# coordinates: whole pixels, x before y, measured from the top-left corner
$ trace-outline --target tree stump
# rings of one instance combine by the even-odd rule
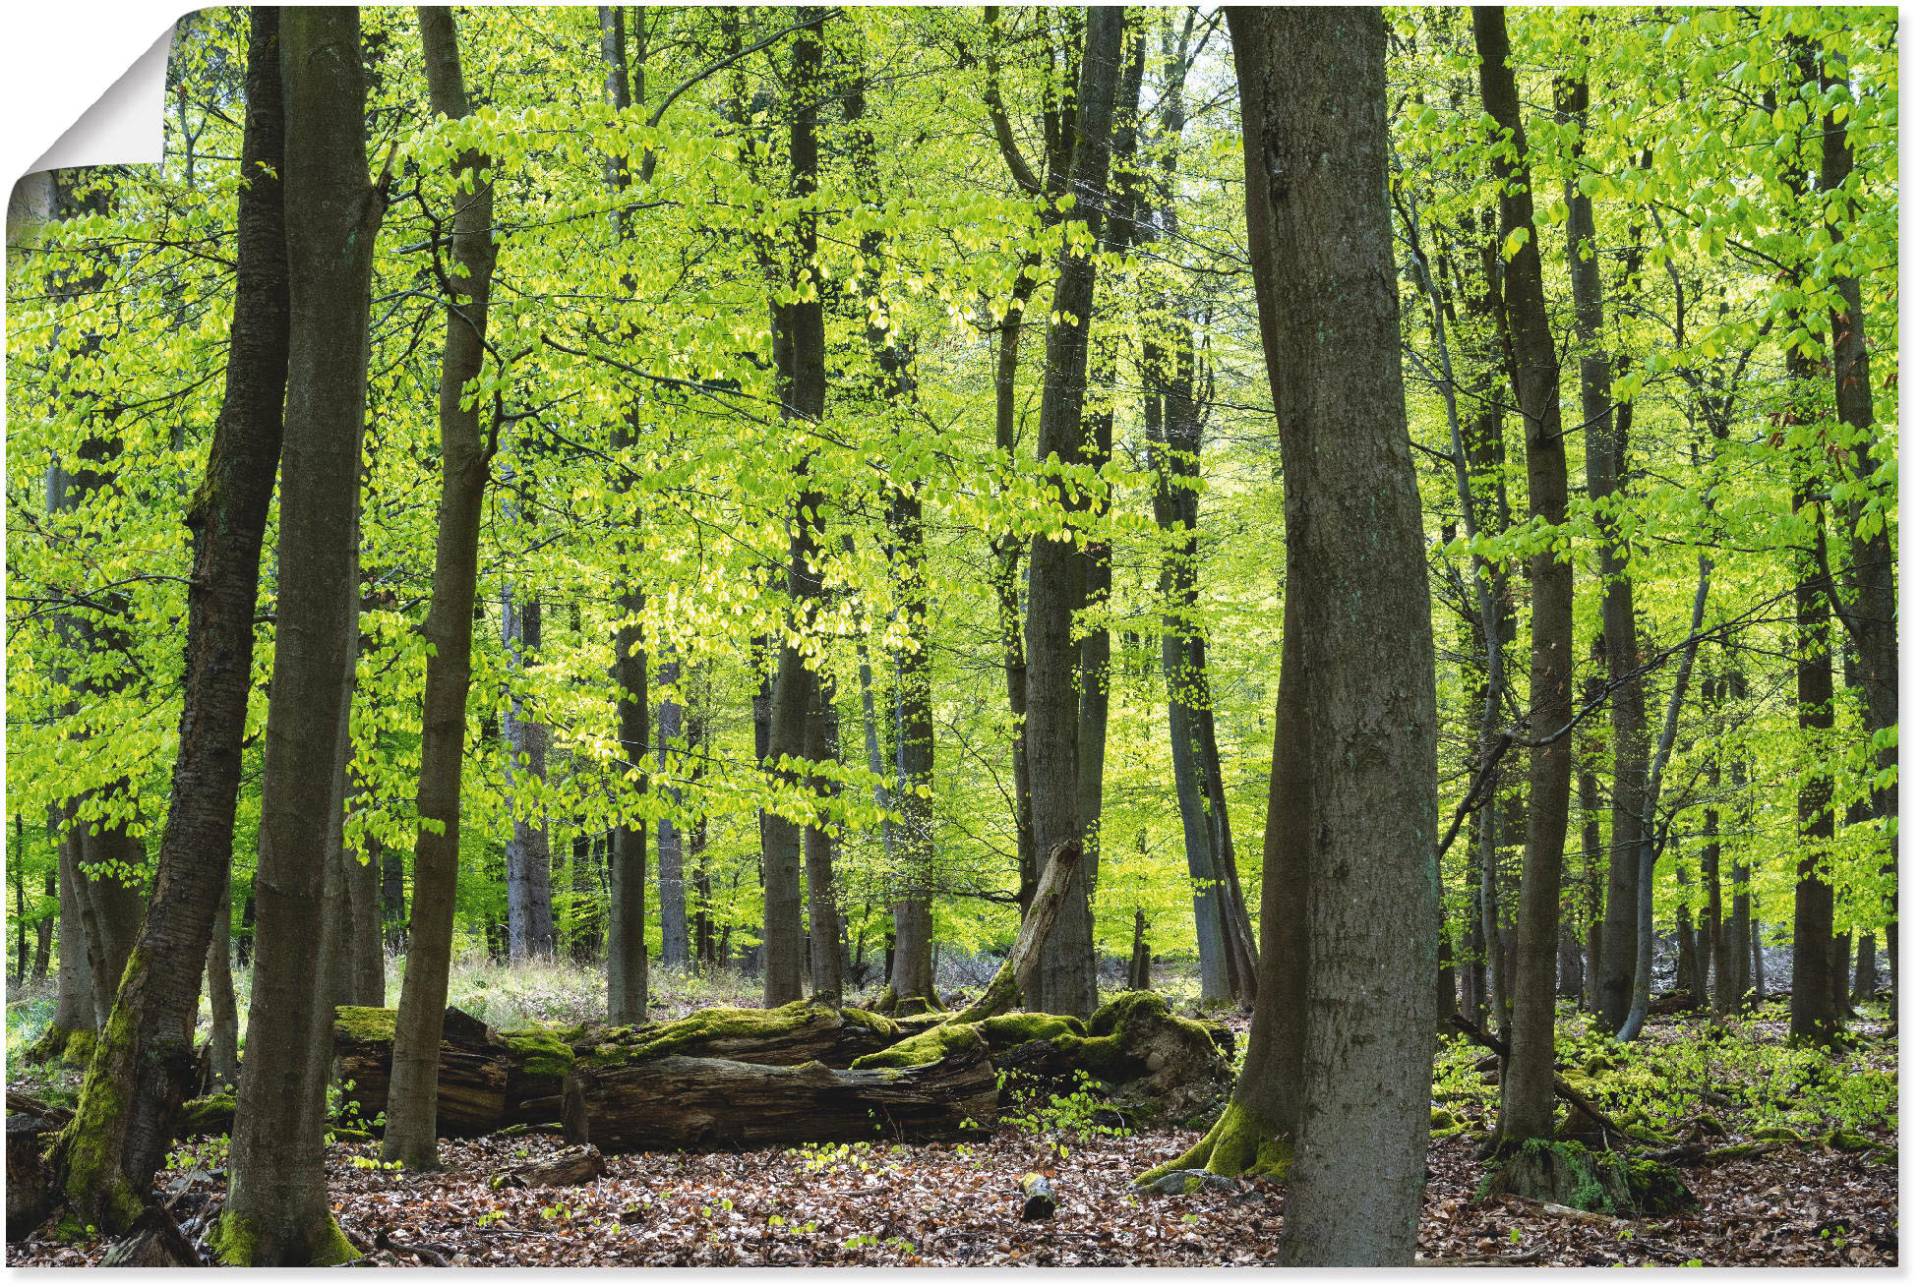
[[[164,1209],[157,1205],[149,1205],[127,1235],[108,1250],[101,1262],[103,1268],[162,1268],[201,1267],[204,1262],[195,1248]]]
[[[6,1164],[6,1238],[8,1242],[21,1241],[31,1234],[51,1212],[55,1197],[43,1156],[45,1138],[57,1128],[51,1120],[30,1113],[10,1112],[6,1120],[5,1156]],[[9,1094],[9,1108],[14,1097]]]

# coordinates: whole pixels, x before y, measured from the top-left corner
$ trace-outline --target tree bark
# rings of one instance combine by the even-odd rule
[[[765,817],[763,967],[763,996],[769,1008],[800,998],[806,967],[801,920],[801,828],[793,821],[770,811]],[[817,291],[805,291],[805,298],[775,305],[775,342],[782,421],[803,425],[817,423],[824,413],[826,392],[824,312]],[[817,191],[819,163],[815,102],[821,77],[820,10],[806,8],[809,24],[796,32],[789,85],[791,194],[804,199]],[[769,758],[775,766],[804,757],[810,717],[819,679],[791,639],[782,639],[773,687],[768,738]],[[790,516],[786,586],[793,613],[790,629],[796,633],[807,630],[813,602],[821,596],[818,539],[825,499],[808,476],[805,461],[797,469],[797,491]],[[814,217],[803,211],[795,220],[789,272],[811,271],[818,244]]]
[[[1060,844],[1084,844],[1079,771],[1078,649],[1073,639],[1073,623],[1087,592],[1085,558],[1072,539],[1036,534],[1030,550],[1025,648],[1027,668],[1026,728],[1035,850],[1051,854]],[[1037,454],[1040,464],[1083,464],[1083,415],[1096,273],[1093,258],[1062,243],[1047,341]],[[1096,235],[1105,204],[1125,16],[1119,8],[1089,8],[1075,104],[1077,131],[1068,178],[1076,202],[1066,218]],[[1075,867],[1058,924],[1047,940],[1028,1006],[1054,1013],[1089,1015],[1097,1002],[1090,879],[1083,863]],[[1085,501],[1061,497],[1068,519],[1075,521]]]
[[[1229,9],[1243,115],[1249,246],[1286,481],[1286,614],[1263,893],[1263,959],[1247,1060],[1227,1111],[1197,1148],[1171,1165],[1289,1173],[1288,1229],[1281,1256],[1294,1265],[1411,1264],[1415,1248],[1428,1132],[1438,905],[1435,695],[1424,542],[1404,410],[1392,238],[1381,193],[1387,177],[1386,29],[1378,9]]]
[[[507,798],[516,805],[506,849],[509,960],[552,959],[555,949],[551,884],[552,850],[545,816],[526,817],[515,799],[520,778],[543,784],[547,776],[547,728],[540,720],[528,718],[524,699],[517,693],[511,694],[503,723],[508,755]],[[510,666],[524,674],[531,654],[542,646],[542,606],[537,594],[525,588],[517,601],[510,586],[502,594],[502,637]]]
[[[658,879],[662,937],[662,965],[672,969],[685,969],[689,962],[689,950],[684,849],[680,825],[674,816],[660,818],[657,837],[659,861]],[[682,677],[679,659],[669,656],[660,665],[659,680],[662,689],[658,712],[659,745],[656,763],[663,780],[668,777],[668,755],[682,739],[684,710],[677,696]],[[678,786],[669,786],[667,793],[671,805],[678,807],[682,798]]]
[[[313,972],[314,909],[324,886],[327,846],[338,804],[329,781],[345,694],[342,678],[353,643],[347,623],[356,601],[354,535],[364,427],[372,244],[385,203],[368,181],[364,116],[365,88],[357,8],[283,9],[281,63],[286,105],[286,165],[283,172],[289,268],[289,360],[282,472],[277,639],[265,740],[258,872],[254,887],[257,934],[248,1033],[233,1133],[230,1194],[213,1243],[224,1262],[274,1266],[338,1263],[353,1256],[329,1214],[323,1165],[324,1085],[310,1052],[324,1044],[328,1018]]]
[[[1549,547],[1530,556],[1528,574],[1534,600],[1530,673],[1530,755],[1527,850],[1518,906],[1511,1033],[1512,1057],[1503,1076],[1500,1139],[1509,1144],[1552,1136],[1555,966],[1562,867],[1571,780],[1571,744],[1563,731],[1572,719],[1573,569]],[[1495,155],[1494,174],[1501,185],[1500,222],[1503,247],[1525,237],[1506,265],[1504,304],[1514,349],[1513,384],[1525,435],[1530,519],[1557,530],[1567,519],[1567,478],[1558,389],[1558,356],[1546,308],[1531,188],[1530,163],[1502,7],[1475,9],[1473,22],[1483,108],[1512,142],[1513,156]]]
[[[835,831],[828,825],[808,825],[803,841],[808,890],[809,975],[813,997],[838,1006],[844,987],[842,964],[842,924],[834,865]],[[839,762],[839,721],[831,685],[824,683],[816,685],[815,708],[808,721],[807,759],[821,765]],[[833,778],[817,774],[811,785],[822,801],[832,801],[839,789]]]
[[[645,933],[646,831],[623,821],[614,827],[608,842],[607,1011],[611,1023],[645,1023],[648,1005],[647,951]],[[616,722],[626,776],[640,792],[646,791],[650,713],[647,691],[649,666],[644,650],[644,593],[637,564],[643,543],[637,533],[628,533],[623,552],[625,565],[618,600],[620,616],[615,638]],[[607,102],[618,112],[631,106],[629,54],[621,6],[604,6],[599,9]],[[612,437],[616,450],[634,448],[638,439],[638,410],[635,406]],[[616,158],[607,163],[608,186],[618,194],[629,188],[631,177],[624,161]],[[616,209],[612,219],[614,240],[623,241],[628,236],[625,213]],[[636,61],[644,64],[644,48]]]
[[[488,304],[496,254],[492,232],[493,188],[488,157],[469,148],[453,159],[456,188],[452,218],[451,263],[445,277],[447,323],[439,386],[441,483],[432,596],[424,633],[430,645],[424,701],[409,946],[398,1011],[393,1090],[382,1154],[418,1170],[437,1167],[434,1066],[447,994],[460,854],[461,782],[471,668],[480,520],[498,432],[497,404],[491,427],[482,427],[480,403],[467,395],[485,365]],[[419,18],[432,111],[453,120],[470,114],[453,14],[449,8],[421,7]]]
[[[1802,777],[1797,804],[1800,843],[1796,866],[1789,1034],[1792,1040],[1831,1044],[1844,1026],[1835,1007],[1833,934],[1835,893],[1822,868],[1834,835],[1831,776],[1820,766],[1828,752],[1824,742],[1833,725],[1833,665],[1827,597],[1819,582],[1825,554],[1825,520],[1816,483],[1808,478],[1795,487],[1794,512],[1811,515],[1813,555],[1796,557],[1799,575],[1794,591],[1796,630],[1796,695],[1803,756],[1815,766]],[[1812,377],[1809,360],[1790,356],[1789,371],[1803,379]]]

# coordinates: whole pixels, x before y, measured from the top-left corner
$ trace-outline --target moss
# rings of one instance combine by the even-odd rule
[[[1294,1159],[1291,1141],[1282,1137],[1250,1107],[1232,1100],[1205,1136],[1185,1153],[1134,1178],[1135,1186],[1143,1187],[1174,1171],[1201,1170],[1224,1176],[1245,1176],[1284,1180]]]
[[[1063,1031],[1051,1039],[1050,1044],[1065,1057],[1094,1076],[1109,1080],[1123,1079],[1138,1068],[1138,1063],[1128,1053],[1125,1035],[1117,1034],[1081,1037]]]
[[[361,1253],[347,1238],[330,1215],[322,1217],[308,1235],[297,1265],[292,1262],[293,1247],[278,1247],[277,1265],[262,1264],[259,1231],[250,1219],[228,1211],[221,1216],[209,1240],[216,1263],[231,1267],[331,1267],[358,1259]]]
[[[1837,1128],[1825,1138],[1824,1142],[1828,1148],[1844,1152],[1854,1153],[1866,1151],[1872,1144],[1863,1134],[1841,1128]]]
[[[1649,1159],[1626,1159],[1623,1163],[1633,1205],[1640,1214],[1653,1217],[1666,1216],[1696,1206],[1697,1202],[1676,1167]]]
[[[1774,1141],[1804,1146],[1808,1141],[1801,1134],[1786,1126],[1766,1126],[1755,1130],[1752,1134],[1752,1138],[1757,1141]]]
[[[396,1011],[390,1008],[342,1005],[335,1008],[335,1040],[343,1039],[368,1044],[391,1043],[395,1036]]]
[[[1465,1132],[1471,1126],[1468,1121],[1445,1107],[1434,1105],[1430,1111],[1430,1136],[1435,1139],[1451,1138]]]
[[[120,1070],[131,1061],[134,1039],[132,1014],[125,1007],[114,1007],[97,1048],[102,1057],[90,1064],[73,1120],[65,1127],[54,1147],[65,1196],[77,1214],[115,1234],[129,1230],[144,1208],[142,1196],[122,1173],[119,1155],[127,1127],[128,1107]],[[129,959],[129,970],[139,958],[137,950]]]
[[[183,1138],[196,1135],[222,1133],[230,1130],[236,1110],[236,1099],[232,1093],[216,1093],[187,1101],[181,1108],[176,1130],[177,1135]]]
[[[854,1069],[896,1069],[922,1066],[977,1049],[984,1043],[981,1034],[973,1024],[947,1024],[934,1027],[904,1039],[881,1051],[855,1058],[850,1066]]]
[[[990,1046],[997,1050],[1037,1040],[1049,1040],[1061,1035],[1085,1036],[1087,1028],[1078,1017],[1032,1012],[1014,1012],[990,1017],[980,1021],[977,1027]]]
[[[694,1012],[679,1020],[628,1031],[612,1030],[584,1061],[596,1067],[617,1066],[673,1054],[696,1043],[732,1039],[773,1038],[802,1026],[823,1012],[833,1013],[829,1008],[804,999],[770,1010],[728,1007],[715,1007]]]
[[[1118,994],[1095,1012],[1088,1024],[1088,1033],[1095,1037],[1107,1036],[1130,1028],[1142,1011],[1154,1017],[1169,1017],[1171,1013],[1166,999],[1158,993],[1149,991],[1129,991]]]
[[[500,1036],[509,1049],[510,1057],[524,1076],[535,1078],[563,1079],[571,1070],[575,1061],[575,1053],[564,1032],[578,1033],[578,1029],[559,1029],[538,1027],[500,1032]]]
[[[899,1024],[885,1015],[862,1009],[851,1007],[846,1007],[841,1010],[843,1020],[851,1026],[861,1028],[883,1037],[894,1038],[900,1037],[902,1029]]]

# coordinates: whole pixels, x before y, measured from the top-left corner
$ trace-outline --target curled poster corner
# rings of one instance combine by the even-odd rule
[[[176,26],[170,24],[155,42],[29,168],[28,173],[79,166],[156,163],[162,159],[164,134],[162,110],[167,63]]]

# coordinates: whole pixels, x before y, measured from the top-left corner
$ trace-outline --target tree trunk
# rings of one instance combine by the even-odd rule
[[[323,891],[328,841],[337,818],[331,774],[346,693],[342,678],[354,642],[347,623],[356,602],[354,537],[364,427],[372,243],[384,208],[383,195],[368,186],[364,118],[365,87],[357,8],[283,9],[282,58],[287,125],[284,183],[290,290],[289,359],[280,516],[277,642],[265,739],[258,873],[254,889],[257,935],[248,1034],[233,1133],[230,1194],[213,1244],[223,1262],[276,1266],[338,1263],[354,1255],[329,1215],[322,1152],[324,1085],[310,1052],[323,1045],[327,1019],[313,970],[314,909]]]
[[[648,987],[645,907],[647,878],[645,829],[622,820],[612,829],[607,848],[609,906],[607,924],[607,1012],[610,1022],[627,1025],[647,1021]],[[647,789],[650,708],[648,702],[649,663],[644,650],[644,592],[639,569],[642,541],[635,531],[627,534],[622,550],[624,566],[618,599],[619,621],[615,637],[616,725],[625,777],[642,793]],[[622,7],[605,5],[599,9],[607,101],[617,112],[631,106],[629,54]],[[612,437],[616,451],[634,448],[638,443],[639,411],[634,405]],[[617,194],[626,192],[632,179],[623,159],[613,158],[607,164],[608,186]],[[611,228],[616,241],[625,240],[628,231],[624,211],[614,211]],[[631,474],[622,472],[622,487],[630,487]],[[636,512],[628,517],[636,526],[641,519]],[[644,64],[644,48],[636,62]]]
[[[763,996],[769,1008],[800,998],[806,967],[801,920],[801,838],[799,825],[770,811],[765,817],[763,969]],[[824,313],[817,291],[806,291],[807,298],[774,305],[776,362],[782,421],[803,425],[817,423],[824,414],[826,390]],[[819,166],[815,98],[821,73],[820,10],[806,8],[809,25],[796,32],[789,86],[791,195],[803,200],[816,192]],[[791,639],[782,639],[773,686],[768,737],[769,756],[774,764],[802,759],[819,679]],[[786,589],[792,605],[791,631],[804,632],[820,592],[818,539],[825,500],[808,476],[805,461],[797,468],[796,493],[790,515]],[[814,216],[803,208],[793,233],[791,273],[809,272],[818,246]]]
[[[51,958],[53,931],[58,918],[58,912],[43,912],[35,927],[36,937],[31,977],[33,984],[43,983],[48,975]],[[55,869],[46,873],[43,889],[43,907],[48,903],[58,904],[58,860],[56,856]]]
[[[510,696],[503,724],[508,754],[507,799],[515,808],[506,853],[509,960],[551,959],[555,950],[551,883],[552,853],[546,817],[523,817],[515,785],[522,774],[532,782],[544,784],[547,774],[547,728],[541,721],[528,719],[523,698],[517,692]],[[527,589],[517,602],[510,586],[502,591],[502,638],[510,667],[524,674],[531,653],[537,653],[542,644],[542,606],[538,596]]]
[[[1794,1040],[1830,1044],[1843,1027],[1835,1005],[1833,934],[1835,893],[1823,870],[1834,833],[1831,777],[1816,767],[1803,778],[1798,795],[1799,849],[1794,901],[1794,924],[1789,1035]],[[1833,666],[1827,598],[1818,581],[1825,562],[1825,524],[1816,483],[1810,479],[1795,487],[1794,513],[1812,514],[1811,555],[1797,558],[1798,579],[1795,586],[1798,724],[1802,734],[1802,756],[1817,766],[1827,755],[1825,740],[1833,725]],[[1804,379],[1812,376],[1809,360],[1790,355],[1789,372]]]
[[[1241,93],[1249,234],[1264,349],[1286,473],[1286,615],[1263,891],[1263,959],[1247,1060],[1229,1107],[1204,1141],[1172,1165],[1291,1173],[1285,1260],[1308,1265],[1409,1264],[1413,1261],[1427,1148],[1438,906],[1436,858],[1436,716],[1424,546],[1401,384],[1393,247],[1381,190],[1388,174],[1384,21],[1376,9],[1229,9]]]
[[[895,833],[898,858],[893,899],[894,952],[889,982],[898,1001],[918,999],[937,1009],[933,961],[932,899],[934,875],[932,776],[934,758],[932,696],[924,545],[920,497],[899,492],[891,499],[889,513],[898,569],[901,621],[915,642],[898,657],[895,689],[897,790],[894,799],[902,822]]]
[[[1027,669],[1026,729],[1035,850],[1051,854],[1061,844],[1084,844],[1081,808],[1078,698],[1079,651],[1073,639],[1073,622],[1087,592],[1085,560],[1073,541],[1035,535],[1029,556],[1028,601],[1025,646]],[[1062,245],[1047,341],[1037,455],[1040,464],[1083,464],[1083,417],[1096,270],[1093,258]],[[1107,200],[1107,181],[1125,16],[1120,8],[1089,8],[1075,101],[1077,129],[1069,180],[1077,201],[1067,217],[1095,235]],[[1028,1004],[1033,1009],[1086,1016],[1096,1003],[1090,875],[1080,863],[1074,869],[1058,926],[1048,938]],[[1061,497],[1059,504],[1076,520],[1085,501]]]
[[[462,772],[474,622],[480,521],[498,430],[498,418],[483,429],[479,402],[467,406],[467,389],[480,377],[485,361],[489,296],[496,255],[492,230],[493,191],[489,158],[469,148],[452,161],[457,185],[452,225],[447,323],[438,390],[442,477],[432,597],[424,633],[429,642],[417,806],[420,820],[413,861],[413,905],[394,1053],[394,1082],[382,1155],[417,1170],[437,1167],[434,1067],[446,1002],[459,868]],[[448,8],[421,7],[419,17],[432,111],[452,120],[470,113],[453,15]]]
[[[835,832],[830,826],[809,826],[804,830],[804,857],[808,887],[809,971],[813,997],[838,1006],[843,992],[841,939],[842,925],[834,867]],[[808,720],[807,758],[816,764],[837,764],[839,755],[837,710],[829,683],[816,684],[815,707]],[[814,777],[811,787],[823,801],[830,801],[839,793],[836,781],[823,775]]]
[[[1501,1140],[1509,1144],[1553,1136],[1554,980],[1562,867],[1571,780],[1571,759],[1573,567],[1548,547],[1530,556],[1528,574],[1533,600],[1530,682],[1530,756],[1527,846],[1517,913],[1510,1058],[1502,1081]],[[1567,478],[1558,389],[1558,355],[1545,304],[1528,154],[1502,8],[1474,9],[1473,23],[1483,106],[1501,130],[1511,132],[1514,154],[1496,157],[1493,172],[1502,185],[1500,212],[1502,244],[1525,238],[1506,266],[1504,299],[1514,350],[1513,385],[1525,436],[1530,520],[1557,528],[1567,520]]]
[[[1859,657],[1869,733],[1890,738],[1897,729],[1899,716],[1896,569],[1889,516],[1873,511],[1878,502],[1891,506],[1892,497],[1876,497],[1867,482],[1877,470],[1875,455],[1876,422],[1859,279],[1844,273],[1833,278],[1832,291],[1845,306],[1831,314],[1835,403],[1840,420],[1855,432],[1847,463],[1853,479],[1865,490],[1845,505],[1843,527],[1847,537],[1846,596],[1828,592]],[[1898,786],[1876,784],[1871,799],[1886,836],[1887,856],[1883,869],[1891,890],[1886,937],[1895,993],[1891,1013],[1897,1013],[1898,863],[1897,842]],[[1844,193],[1855,166],[1845,123],[1830,110],[1822,119],[1821,192]],[[1844,212],[1827,224],[1834,242],[1845,240],[1850,200],[1825,209]],[[1880,769],[1890,777],[1898,762],[1898,745],[1890,740],[1875,756]],[[1825,92],[1846,82],[1845,67],[1823,69],[1818,81]]]
[[[238,1079],[238,1014],[231,955],[231,902],[228,886],[224,885],[216,905],[206,962],[206,986],[210,1011],[210,1026],[208,1044],[208,1089],[212,1091],[235,1085]]]
[[[679,823],[675,817],[661,817],[658,826],[658,876],[662,937],[662,964],[668,968],[684,970],[688,965],[689,951],[684,851]],[[658,721],[660,743],[656,763],[663,780],[668,779],[668,757],[682,739],[684,709],[678,699],[681,671],[679,659],[668,656],[659,669],[660,695]],[[667,793],[670,803],[677,807],[682,799],[678,786],[669,786]]]

